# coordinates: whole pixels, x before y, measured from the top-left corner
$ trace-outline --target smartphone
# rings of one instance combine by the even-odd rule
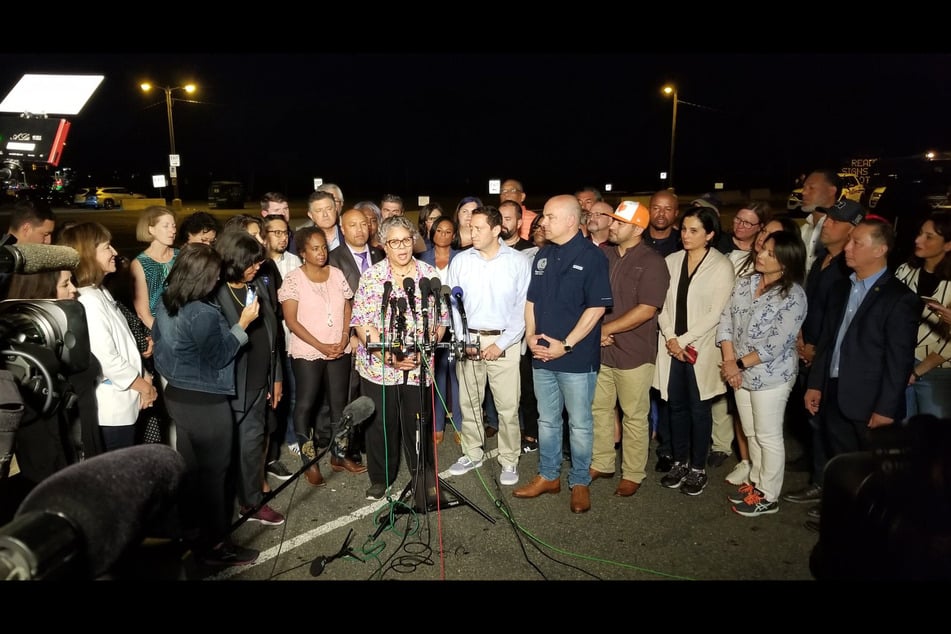
[[[697,360],[697,351],[692,345],[688,345],[684,350],[687,360],[687,362],[691,364],[695,364]]]
[[[253,302],[256,296],[254,289],[250,286],[248,286],[247,293],[245,301],[245,306],[250,306]]]

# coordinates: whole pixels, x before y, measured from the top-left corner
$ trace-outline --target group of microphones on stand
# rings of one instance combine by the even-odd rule
[[[462,298],[464,293],[460,287],[450,288],[437,277],[421,278],[418,285],[420,304],[417,311],[417,285],[413,278],[408,277],[403,280],[404,297],[392,297],[393,285],[391,281],[385,281],[381,305],[381,341],[372,342],[368,334],[366,347],[368,355],[377,350],[389,351],[399,361],[416,352],[426,356],[437,348],[448,348],[449,360],[466,358],[466,354],[478,356],[480,344],[477,334],[473,341],[469,337],[466,314]],[[436,330],[443,305],[451,312],[453,305],[458,310],[462,325],[461,332],[450,326],[452,334],[450,341],[443,342],[437,341]],[[408,328],[408,316],[412,317],[412,323],[421,325],[419,331]],[[404,371],[404,382],[409,371]]]

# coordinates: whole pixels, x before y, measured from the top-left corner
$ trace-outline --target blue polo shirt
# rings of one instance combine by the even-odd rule
[[[608,260],[603,252],[579,231],[564,245],[550,244],[542,248],[533,259],[532,274],[526,299],[534,304],[535,334],[543,334],[556,339],[563,339],[572,331],[586,308],[611,306],[613,302],[608,270]],[[584,339],[575,343],[572,352],[546,364],[533,359],[533,368],[574,373],[597,371],[600,364],[601,326],[599,322]]]

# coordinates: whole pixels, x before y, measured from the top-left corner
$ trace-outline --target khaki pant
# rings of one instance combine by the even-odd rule
[[[615,473],[616,453],[614,448],[615,410],[616,403],[620,403],[622,415],[621,424],[622,478],[638,483],[645,479],[650,439],[649,417],[650,405],[650,389],[655,369],[654,364],[644,364],[634,369],[622,370],[601,365],[597,378],[592,408],[594,430],[591,467],[600,472]]]

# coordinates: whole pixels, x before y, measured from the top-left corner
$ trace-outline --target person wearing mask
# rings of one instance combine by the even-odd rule
[[[428,389],[432,377],[420,367],[424,362],[427,368],[433,368],[433,358],[424,359],[414,342],[441,341],[448,320],[447,307],[442,306],[439,315],[432,315],[427,326],[435,332],[425,333],[418,308],[420,298],[416,292],[412,298],[406,293],[406,288],[419,289],[419,279],[437,277],[436,268],[413,258],[413,244],[418,238],[415,225],[401,214],[382,220],[378,237],[386,252],[386,258],[363,273],[353,303],[351,323],[360,341],[357,352],[357,370],[361,378],[361,394],[374,400],[375,410],[372,418],[364,424],[370,486],[366,492],[367,499],[377,500],[386,496],[398,473],[402,446],[411,473],[415,474],[433,464],[432,435],[417,427],[426,416],[420,386]],[[427,493],[435,482],[435,474],[426,472],[425,489]],[[384,347],[367,349],[368,343],[380,344]],[[419,437],[417,456],[412,439]],[[387,324],[384,338],[380,323]]]
[[[101,376],[96,391],[99,424],[105,451],[135,445],[136,423],[140,410],[152,406],[158,396],[150,375],[144,372],[142,357],[127,321],[110,292],[103,285],[104,278],[116,271],[116,252],[111,244],[112,236],[108,229],[99,223],[85,222],[70,227],[61,234],[61,244],[74,248],[80,255],[80,262],[74,273],[78,288],[79,301],[85,309],[91,350],[101,368]]]
[[[777,512],[785,468],[785,443],[783,433],[783,421],[786,404],[798,373],[797,337],[807,311],[806,293],[801,285],[804,277],[805,249],[799,234],[780,231],[769,235],[757,255],[754,272],[737,278],[729,302],[721,314],[716,338],[723,360],[719,374],[735,393],[736,405],[749,451],[751,468],[748,483],[743,483],[730,498],[733,511],[743,516],[753,517]]]
[[[706,465],[712,434],[711,400],[725,392],[726,387],[719,375],[719,359],[715,338],[720,314],[729,299],[734,280],[734,269],[729,259],[714,248],[719,236],[719,215],[711,208],[691,206],[683,214],[680,233],[683,249],[675,252],[665,258],[671,280],[659,318],[658,352],[653,386],[668,405],[673,464],[660,485],[694,496],[702,493],[707,483]]]
[[[238,319],[230,326],[213,298],[223,263],[221,257],[209,244],[191,243],[184,245],[167,279],[167,285],[157,306],[153,332],[155,365],[167,382],[165,393],[166,407],[177,426],[176,450],[185,458],[186,470],[182,481],[180,510],[182,526],[193,543],[193,550],[204,563],[211,565],[238,565],[254,563],[259,551],[240,547],[228,538],[235,498],[232,455],[234,419],[229,399],[235,394],[235,358],[249,340],[247,328],[259,318],[260,302],[256,299],[241,308]]]

